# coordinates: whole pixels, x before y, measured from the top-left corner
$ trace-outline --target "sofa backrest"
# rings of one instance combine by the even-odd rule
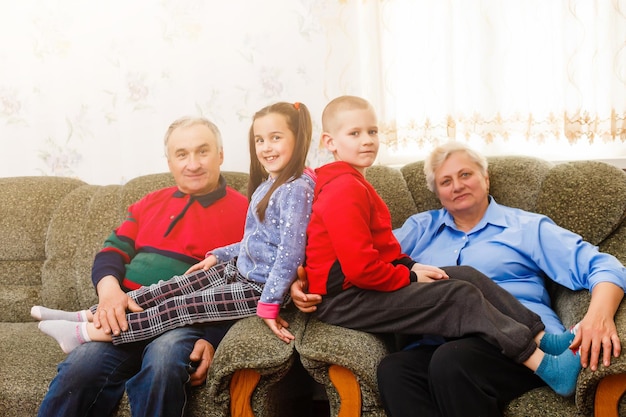
[[[140,176],[123,185],[90,185],[75,179],[51,177],[0,178],[0,273],[0,321],[30,321],[29,310],[33,304],[42,304],[53,308],[74,309],[85,308],[97,301],[90,277],[93,258],[106,238],[123,219],[128,206],[149,192],[174,184],[170,173]],[[499,203],[545,214],[562,226],[574,231],[626,264],[626,173],[608,164],[588,161],[553,164],[535,157],[489,157],[490,191]],[[389,206],[394,228],[400,227],[409,216],[419,211],[440,208],[439,200],[426,187],[422,161],[397,168],[374,166],[367,170],[367,177]],[[245,195],[248,177],[246,173],[224,172],[228,183]]]
[[[45,248],[50,220],[54,215],[59,203],[76,189],[86,185],[82,181],[70,178],[50,177],[15,177],[0,179],[0,321],[22,321],[28,314],[32,301],[38,299],[41,287],[41,270],[46,258]]]
[[[51,177],[0,178],[0,209],[3,214],[0,223],[0,321],[11,322],[30,321],[29,309],[32,305],[41,304],[52,308],[75,309],[87,307],[98,301],[90,279],[93,259],[107,237],[124,218],[128,206],[146,194],[157,189],[173,185],[173,179],[169,173],[140,176],[123,185],[90,185],[75,179]],[[245,194],[248,175],[243,173],[224,172],[227,181],[232,187]]]

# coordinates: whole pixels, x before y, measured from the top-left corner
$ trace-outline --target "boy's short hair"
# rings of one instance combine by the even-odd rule
[[[323,131],[328,132],[337,128],[336,123],[338,113],[348,110],[363,109],[373,109],[372,105],[366,100],[357,96],[345,95],[336,98],[329,102],[324,109],[322,115],[322,127]]]

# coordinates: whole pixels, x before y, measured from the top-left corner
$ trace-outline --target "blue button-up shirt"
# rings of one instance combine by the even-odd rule
[[[469,265],[482,272],[516,297],[520,302],[540,316],[546,326],[546,331],[552,333],[563,331],[564,327],[556,313],[552,310],[549,295],[544,283],[545,277],[573,290],[592,289],[598,282],[611,282],[626,290],[626,268],[613,256],[602,252],[576,234],[558,226],[546,216],[500,205],[490,196],[490,203],[483,219],[470,231],[466,233],[457,228],[451,214],[445,209],[428,211],[411,216],[400,229],[394,231],[405,253],[418,262],[436,266]]]

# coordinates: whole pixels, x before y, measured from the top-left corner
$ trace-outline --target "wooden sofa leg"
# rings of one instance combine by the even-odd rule
[[[233,375],[230,385],[230,396],[231,400],[230,405],[230,415],[233,417],[254,417],[254,413],[251,406],[251,396],[259,381],[261,376],[259,372],[252,369],[239,369]]]
[[[337,417],[359,417],[361,414],[361,394],[359,384],[354,374],[346,368],[338,365],[331,365],[329,368],[329,377],[336,389],[339,395],[341,403]]]
[[[594,406],[594,417],[618,417],[618,410],[620,399],[626,392],[626,373],[605,376],[600,382],[596,390]]]

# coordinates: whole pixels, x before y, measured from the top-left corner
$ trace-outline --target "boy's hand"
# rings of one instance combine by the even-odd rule
[[[418,278],[418,282],[431,282],[443,279],[448,279],[449,277],[443,269],[434,266],[415,263],[411,269],[414,273],[415,272]]]
[[[312,312],[316,310],[316,305],[322,302],[322,296],[318,294],[307,294],[308,283],[307,279],[306,272],[303,266],[299,266],[297,272],[298,277],[292,284],[290,288],[290,295],[297,308],[303,312],[308,313]]]
[[[289,324],[279,316],[275,319],[270,319],[264,318],[263,320],[272,331],[278,338],[282,340],[286,343],[290,343],[290,341],[295,339],[292,333],[287,330]]]
[[[206,271],[207,270],[214,266],[217,262],[217,258],[213,255],[210,255],[200,262],[190,267],[184,274],[188,274],[194,271],[199,270],[201,269]]]

